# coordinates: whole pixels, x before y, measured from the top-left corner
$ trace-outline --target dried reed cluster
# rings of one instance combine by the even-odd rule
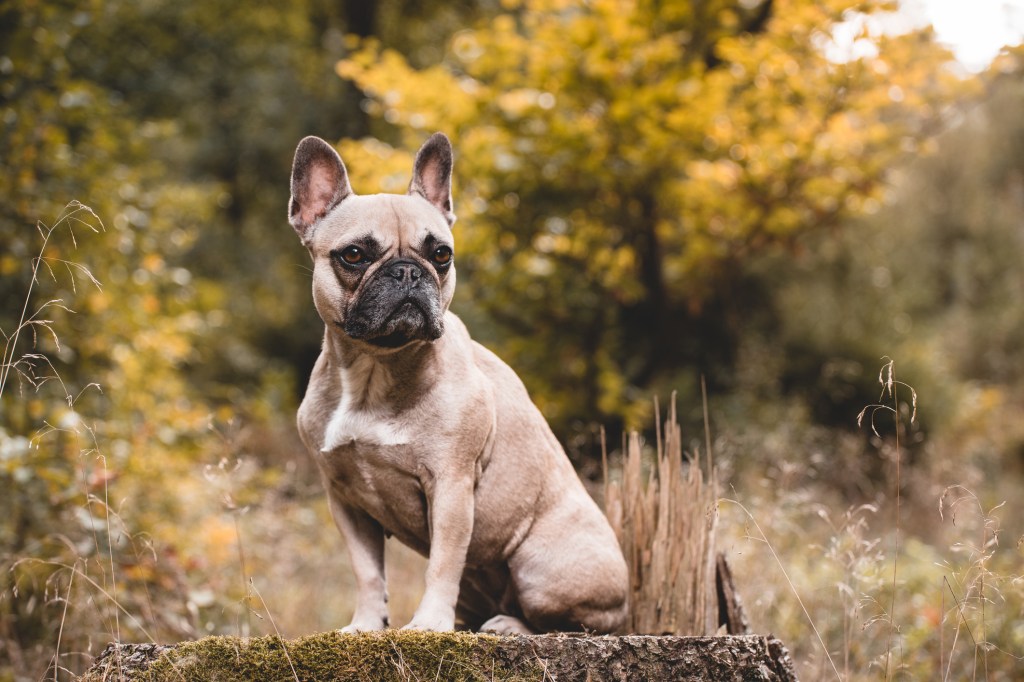
[[[673,394],[664,430],[656,428],[657,440],[653,463],[646,457],[640,436],[634,432],[624,442],[624,462],[620,477],[611,477],[605,452],[603,458],[605,477],[605,510],[626,557],[630,575],[630,610],[627,632],[646,634],[699,635],[713,634],[717,627],[717,602],[715,596],[715,542],[717,482],[709,448],[703,463],[698,452],[684,460],[680,428],[677,422],[675,398]],[[661,419],[656,402],[656,421]]]

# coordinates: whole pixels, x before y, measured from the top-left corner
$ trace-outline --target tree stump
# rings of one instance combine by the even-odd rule
[[[427,633],[394,630],[346,636],[336,632],[321,633],[287,641],[274,637],[214,637],[172,645],[138,644],[109,644],[79,682],[150,680],[154,682],[205,680],[350,680],[357,682],[388,680],[489,680],[571,682],[637,680],[678,682],[691,680],[796,681],[794,667],[785,646],[772,636],[677,637],[673,636],[594,636],[572,634],[502,637],[464,633]]]

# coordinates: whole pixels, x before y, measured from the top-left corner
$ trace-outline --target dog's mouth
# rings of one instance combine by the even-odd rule
[[[411,338],[403,332],[393,332],[393,333],[365,340],[370,344],[381,348],[392,349],[398,349],[410,343],[415,339]]]
[[[354,321],[346,326],[346,332],[352,337],[374,346],[386,349],[397,349],[419,340],[432,341],[440,337],[444,330],[439,321],[427,314],[415,300],[405,300],[379,325],[370,326]]]

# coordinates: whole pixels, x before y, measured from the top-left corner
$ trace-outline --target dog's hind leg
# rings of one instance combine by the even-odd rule
[[[596,506],[558,508],[535,522],[532,533],[525,539],[509,562],[517,603],[524,620],[533,628],[542,632],[575,632],[586,631],[603,634],[613,633],[623,627],[627,616],[628,572],[615,537]]]
[[[508,566],[503,564],[466,569],[461,584],[458,608],[459,617],[463,624],[471,630],[502,635],[521,634],[537,634],[526,622],[519,607]]]
[[[485,565],[465,569],[460,585],[460,591],[456,611],[458,619],[463,627],[472,631],[478,631],[483,624],[499,614],[517,614],[514,604],[509,571],[507,565],[501,564]]]

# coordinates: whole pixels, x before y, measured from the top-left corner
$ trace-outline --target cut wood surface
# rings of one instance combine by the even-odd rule
[[[142,644],[109,644],[80,682],[152,680],[240,680],[351,680],[355,681],[404,680],[486,680],[575,682],[612,680],[681,681],[695,680],[796,681],[793,664],[783,643],[771,636],[676,637],[672,636],[592,636],[573,634],[501,637],[463,633],[428,633],[391,630],[350,636],[331,631],[283,641],[276,637],[216,637],[170,645]]]

